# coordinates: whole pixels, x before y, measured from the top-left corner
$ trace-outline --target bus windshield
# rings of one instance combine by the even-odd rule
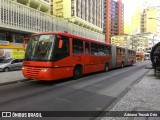
[[[25,54],[25,59],[28,60],[46,61],[48,61],[52,59],[53,55],[53,51],[55,40],[55,35],[51,34],[53,35],[48,35],[49,34],[45,35],[39,35],[31,36],[31,37],[28,43],[27,44],[27,48]]]

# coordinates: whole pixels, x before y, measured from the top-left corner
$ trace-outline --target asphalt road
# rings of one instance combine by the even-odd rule
[[[121,69],[112,70],[108,72],[102,72],[85,76],[78,80],[66,79],[59,81],[48,82],[36,81],[34,80],[12,84],[0,86],[0,111],[102,111],[114,105],[118,99],[122,98],[124,94],[150,70],[144,68],[151,62],[146,61],[144,62],[136,63],[135,65]],[[94,114],[93,116],[83,117],[63,117],[45,118],[43,119],[58,120],[90,120],[90,119],[94,120],[99,114]],[[9,120],[13,119],[17,120],[19,118],[9,118]],[[74,113],[72,114],[78,114],[81,116],[80,112]],[[35,118],[32,119],[35,120]]]

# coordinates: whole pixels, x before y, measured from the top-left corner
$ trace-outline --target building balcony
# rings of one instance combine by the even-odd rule
[[[28,3],[29,3],[30,0],[17,0],[17,2],[18,2],[25,5]]]
[[[63,2],[63,0],[55,0],[55,3]]]
[[[63,5],[58,5],[54,8],[57,10],[63,9]]]
[[[50,3],[46,1],[42,0],[17,0],[17,2],[28,6],[32,8],[36,9],[40,8],[40,11],[45,12],[49,11],[50,9]]]
[[[37,9],[39,7],[40,3],[40,1],[38,0],[30,0],[29,4],[30,2],[30,7]]]

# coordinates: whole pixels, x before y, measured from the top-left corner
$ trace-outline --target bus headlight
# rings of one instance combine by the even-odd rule
[[[26,69],[24,68],[26,67],[22,67],[22,70]]]
[[[41,72],[47,72],[51,69],[49,69],[45,68],[47,69],[42,69]]]

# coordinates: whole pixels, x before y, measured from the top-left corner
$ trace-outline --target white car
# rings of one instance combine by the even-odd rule
[[[17,70],[22,69],[23,61],[23,59],[8,59],[4,60],[1,64],[0,62],[0,71],[9,72],[7,71],[13,70]]]

